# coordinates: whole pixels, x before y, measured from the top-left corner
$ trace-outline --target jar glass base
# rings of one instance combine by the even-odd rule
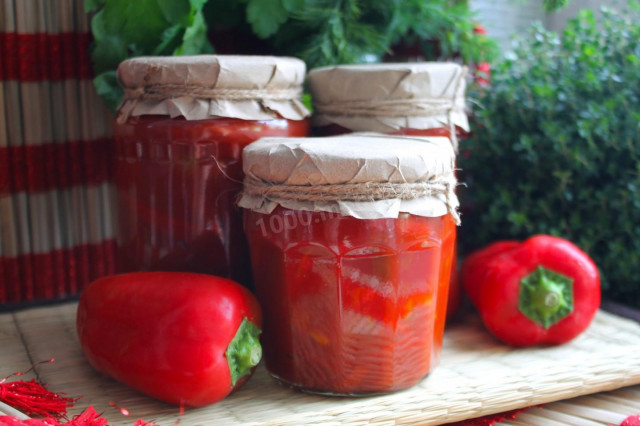
[[[413,385],[396,389],[377,391],[351,392],[329,391],[327,390],[311,389],[303,385],[294,383],[281,377],[269,371],[270,376],[282,385],[308,394],[325,396],[342,397],[351,397],[356,398],[367,397],[390,394],[408,389],[416,385],[429,376],[429,372],[415,383]]]

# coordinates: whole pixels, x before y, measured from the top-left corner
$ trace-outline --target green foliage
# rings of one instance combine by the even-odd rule
[[[364,61],[367,55],[381,56],[387,49],[389,43],[387,33],[393,15],[393,3],[385,0],[304,0],[304,5],[293,14],[288,25],[281,28],[271,41],[278,52],[299,57],[305,61],[309,68],[342,63],[355,63]]]
[[[85,11],[95,13],[91,21],[91,28],[94,39],[92,54],[93,65],[96,76],[94,84],[109,106],[115,110],[122,95],[121,90],[116,81],[114,72],[120,62],[130,57],[146,55],[178,55],[211,52],[212,48],[207,39],[207,28],[202,13],[202,8],[207,0],[85,0]]]
[[[240,53],[287,55],[302,58],[309,68],[328,65],[380,60],[383,55],[390,53],[393,43],[422,43],[424,57],[428,60],[443,60],[454,56],[466,62],[488,61],[496,57],[496,44],[485,36],[474,33],[475,21],[466,1],[452,0],[173,0],[85,0],[85,11],[95,13],[92,20],[92,32],[95,40],[92,57],[96,79],[95,84],[100,93],[113,109],[117,106],[122,94],[112,73],[120,62],[132,56],[149,55],[179,55],[211,52],[212,48],[207,38],[207,29],[233,29],[236,35],[255,37],[256,50]],[[216,45],[215,30],[211,41]],[[433,50],[434,40],[439,49]]]
[[[248,0],[246,11],[247,21],[251,24],[255,34],[261,38],[266,38],[274,34],[283,23],[287,21],[288,17],[288,12],[284,5],[284,0]]]
[[[567,6],[570,2],[570,0],[544,0],[544,6],[546,11],[549,12],[556,10],[561,9]]]
[[[460,191],[468,210],[463,219],[460,239],[466,252],[498,239],[511,238],[522,239],[536,233],[552,234],[571,240],[592,256],[601,271],[606,286],[606,294],[614,299],[640,307],[640,194],[640,34],[638,15],[634,10],[619,13],[604,10],[602,19],[596,20],[592,12],[584,11],[570,23],[560,37],[537,26],[521,40],[514,55],[493,66],[491,88],[477,90],[471,96],[477,105],[472,136],[463,145],[460,163],[469,189]]]
[[[497,57],[497,45],[487,37],[474,32],[476,24],[474,14],[466,2],[446,0],[396,0],[396,11],[390,31],[390,38],[393,43],[423,43],[423,53],[428,60],[437,60],[450,57],[459,54],[466,63],[490,61]],[[433,50],[433,46],[424,42],[431,39],[439,40],[439,52]]]
[[[465,1],[433,0],[426,2],[421,0],[209,0],[207,11],[208,23],[224,27],[250,25],[246,29],[272,47],[273,53],[301,57],[310,68],[343,63],[356,63],[380,58],[391,51],[393,43],[423,43],[423,53],[427,60],[437,60],[459,55],[465,62],[486,61],[496,57],[496,44],[485,36],[474,33],[475,22],[474,15]],[[433,51],[432,45],[424,41],[439,41],[439,51]]]

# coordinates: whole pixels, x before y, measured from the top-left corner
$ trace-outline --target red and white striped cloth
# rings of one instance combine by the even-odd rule
[[[110,181],[112,157],[111,129],[112,117],[93,88],[89,49],[90,40],[89,19],[83,10],[83,0],[0,0],[0,307],[37,301],[59,299],[78,294],[92,279],[114,272],[114,236]]]

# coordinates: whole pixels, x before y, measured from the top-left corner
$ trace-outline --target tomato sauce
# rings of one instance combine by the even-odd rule
[[[418,136],[440,136],[460,140],[467,136],[468,123],[464,111],[465,76],[466,70],[457,64],[443,63],[415,62],[394,64],[342,65],[311,70],[308,77],[308,86],[313,97],[315,110],[313,133],[320,136],[339,135],[354,132],[376,131],[395,135]],[[449,305],[449,315],[454,314],[460,303],[460,290],[457,282],[452,282],[454,299]],[[456,262],[446,259],[452,269],[452,276],[456,276]],[[438,302],[447,305],[447,297],[438,298]],[[448,234],[455,240],[455,228]]]
[[[438,312],[448,317],[452,317],[457,311],[462,301],[462,290],[457,279],[457,249],[455,243],[457,230],[455,226],[453,226],[445,232],[449,244],[454,245],[454,256],[450,258],[443,258],[442,271],[451,270],[446,274],[451,280],[448,286],[447,292],[451,297],[442,296],[438,298]],[[419,129],[412,129],[406,128],[390,133],[396,135],[432,137],[446,137],[451,139],[451,130],[447,127],[437,127],[439,128]],[[330,136],[347,134],[353,131],[335,124],[319,127],[312,129],[313,133],[319,136]],[[466,138],[468,133],[462,129],[456,126],[455,130],[457,139]],[[444,330],[444,322],[443,329],[438,332],[442,334]]]
[[[455,244],[457,233],[457,227],[452,223],[445,231],[445,236],[446,244],[453,246],[453,255],[449,258],[442,258],[441,271],[448,271],[447,297],[440,297],[438,300],[438,315],[443,315],[447,318],[453,317],[459,308],[462,302],[462,292],[461,284],[458,280],[457,267],[457,245]],[[393,134],[412,136],[442,136],[451,139],[452,134],[449,128],[445,127],[440,128],[420,129],[401,129]],[[455,129],[455,135],[458,140],[463,139],[468,136],[468,132],[456,126]],[[444,322],[441,329],[436,331],[440,335],[444,333]]]
[[[242,227],[242,211],[234,203],[242,186],[242,149],[248,144],[264,136],[306,136],[308,132],[308,120],[277,119],[258,121],[224,118],[193,120],[163,116],[144,115],[136,117],[132,116],[122,123],[117,121],[114,134],[116,149],[115,182],[118,198],[118,272],[142,270],[184,271],[206,273],[230,278],[247,284],[251,281],[247,247]]]
[[[271,374],[284,383],[307,391],[341,395],[356,395],[391,392],[412,386],[426,376],[436,364],[441,347],[445,316],[439,299],[447,292],[453,250],[455,225],[451,216],[425,217],[402,213],[396,219],[361,219],[324,212],[297,211],[278,207],[269,215],[249,210],[245,211],[245,228],[250,244],[253,269],[262,273],[255,280],[257,294],[264,311],[263,337],[266,367]]]

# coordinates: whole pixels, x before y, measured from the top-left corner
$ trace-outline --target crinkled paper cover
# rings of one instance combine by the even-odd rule
[[[300,100],[306,69],[304,62],[295,58],[263,56],[198,55],[171,57],[137,57],[122,62],[118,68],[118,79],[125,91],[125,97],[120,109],[119,120],[125,120],[130,116],[151,115],[184,116],[188,121],[220,117],[236,118],[248,120],[267,120],[281,117],[292,120],[300,120],[309,116],[309,112]]]
[[[308,86],[312,95],[315,111],[312,119],[315,126],[323,126],[336,124],[354,131],[369,131],[386,133],[405,128],[416,129],[426,129],[456,126],[468,132],[469,126],[465,110],[466,68],[454,63],[428,63],[373,64],[326,67],[311,70],[308,76]]]
[[[455,184],[454,167],[455,155],[448,137],[408,137],[373,134],[351,134],[342,136],[319,138],[263,138],[247,146],[243,152],[243,167],[245,176],[274,184],[295,185],[320,185],[376,182],[409,183],[425,181],[434,178],[446,178],[451,184],[451,189],[447,196],[455,209],[459,203],[453,191]],[[242,207],[263,213],[270,213],[279,205],[292,210],[325,211],[363,219],[396,218],[402,212],[428,217],[438,217],[449,213],[445,195],[429,196],[408,200],[392,199],[372,201],[298,201],[251,195],[243,193],[238,204]]]

